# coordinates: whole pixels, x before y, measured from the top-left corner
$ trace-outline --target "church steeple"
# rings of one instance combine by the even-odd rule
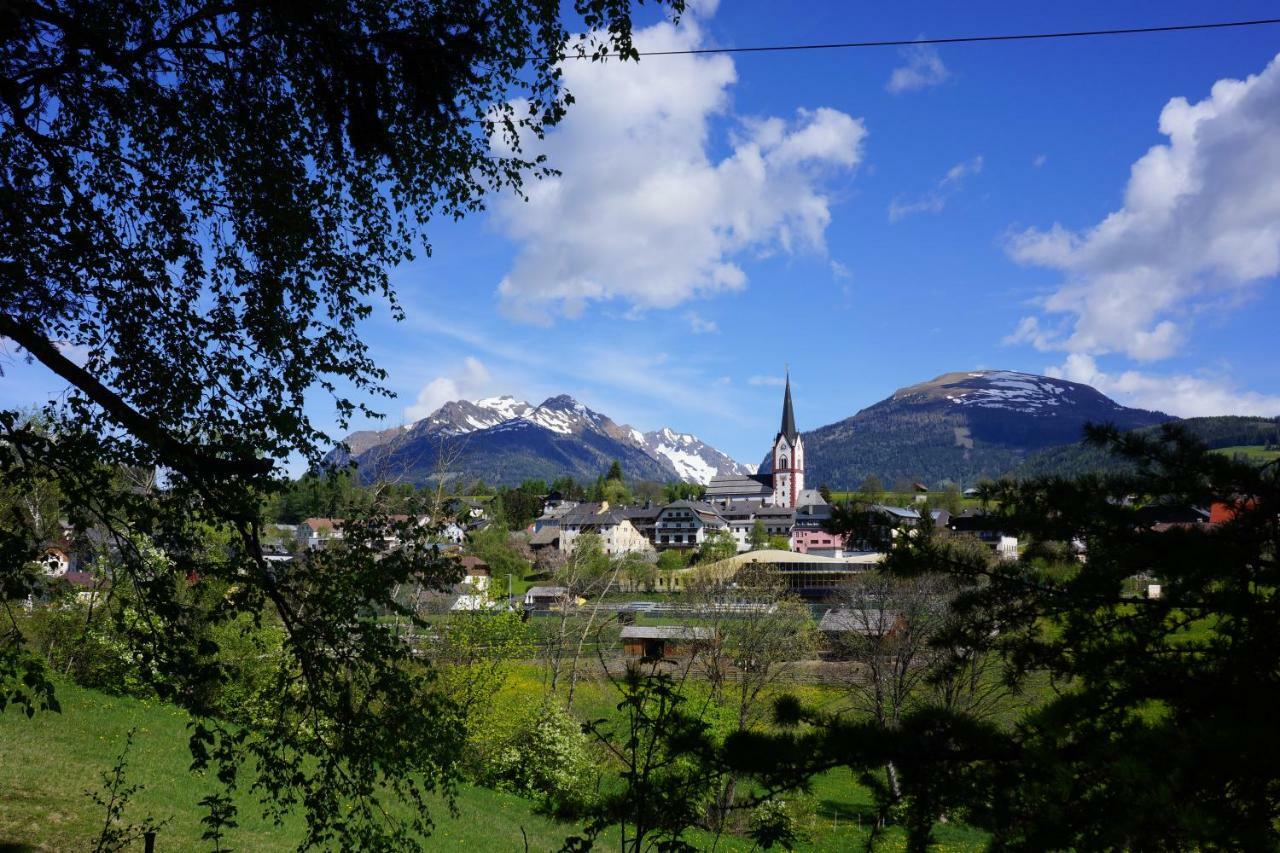
[[[785,507],[795,507],[804,489],[804,455],[803,440],[796,427],[791,394],[788,368],[787,374],[780,431],[775,439],[772,456],[773,504]]]
[[[786,438],[789,444],[795,445],[797,434],[793,410],[788,371],[787,375],[781,423],[780,434]]]

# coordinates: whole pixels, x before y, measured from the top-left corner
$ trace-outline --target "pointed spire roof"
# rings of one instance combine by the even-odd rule
[[[795,425],[788,370],[787,374],[780,432],[793,447],[798,433]]]

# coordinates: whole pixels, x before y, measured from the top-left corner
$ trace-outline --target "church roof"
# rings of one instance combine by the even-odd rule
[[[798,432],[795,424],[788,372],[785,391],[780,433],[794,448]]]

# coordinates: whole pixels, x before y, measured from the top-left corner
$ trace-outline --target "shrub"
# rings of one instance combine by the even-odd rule
[[[549,701],[542,705],[534,716],[516,729],[503,748],[497,750],[487,769],[485,781],[497,789],[511,791],[537,800],[544,811],[560,817],[579,816],[592,797],[594,788],[594,769],[588,739],[577,722],[557,703]]]

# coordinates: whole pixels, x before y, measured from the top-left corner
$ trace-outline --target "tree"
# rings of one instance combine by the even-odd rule
[[[1025,849],[1270,849],[1277,843],[1280,738],[1271,711],[1280,699],[1274,644],[1280,625],[1273,594],[1280,576],[1280,466],[1244,464],[1217,454],[1173,424],[1144,435],[1091,426],[1087,439],[1128,461],[1131,473],[1070,479],[1049,477],[993,485],[994,524],[1039,542],[1086,542],[1087,560],[1053,564],[1037,556],[1002,562],[943,537],[919,537],[888,554],[885,570],[904,576],[944,574],[958,587],[942,637],[946,645],[991,650],[1003,656],[1005,679],[1020,687],[1041,676],[1054,686],[1011,727],[961,708],[932,704],[902,714],[897,732],[877,731],[873,724],[834,720],[793,701],[778,709],[784,723],[812,722],[812,733],[743,737],[728,746],[725,760],[770,788],[808,778],[817,768],[844,765],[861,771],[890,761],[898,765],[904,817],[912,849],[926,849],[938,818],[952,812],[991,832],[995,846]],[[1193,506],[1217,506],[1224,522],[1160,530],[1148,526],[1126,496]],[[1128,590],[1136,574],[1158,577],[1163,592],[1159,598],[1134,597]],[[787,756],[822,755],[816,762]]]
[[[713,698],[726,705],[732,716],[731,732],[746,732],[760,722],[769,707],[763,700],[765,692],[785,678],[796,662],[808,656],[815,646],[814,626],[807,607],[788,593],[785,582],[774,569],[752,563],[738,572],[730,585],[714,579],[695,580],[683,596],[701,623],[711,629],[712,638],[699,653],[696,662],[710,684]],[[737,775],[729,772],[725,777],[715,805],[715,823],[719,828],[728,817],[736,799]]]
[[[864,500],[868,503],[874,504],[881,503],[884,498],[884,487],[879,477],[874,474],[870,474],[864,480],[859,490]]]
[[[621,482],[624,478],[623,472],[619,460],[614,460],[611,464],[605,476],[606,481],[616,481]]]
[[[768,547],[770,538],[766,528],[762,520],[757,519],[753,524],[751,532],[749,536],[749,543],[751,550],[760,550]]]
[[[685,568],[688,562],[688,556],[682,549],[676,548],[669,548],[662,551],[658,554],[656,565],[659,570],[666,572],[675,571]]]
[[[263,499],[282,488],[284,462],[296,455],[319,469],[329,442],[303,409],[318,390],[332,395],[340,427],[387,390],[358,328],[377,302],[401,316],[388,271],[428,245],[424,228],[434,214],[457,217],[481,208],[486,191],[518,188],[549,166],[521,154],[521,136],[538,135],[562,116],[572,97],[558,85],[565,55],[635,57],[626,0],[575,0],[573,14],[592,36],[571,41],[555,4],[330,0],[290,5],[172,0],[142,5],[103,0],[72,4],[55,1],[10,8],[0,58],[0,333],[70,385],[70,395],[42,410],[49,429],[36,431],[16,411],[0,411],[0,440],[11,455],[0,467],[4,488],[42,478],[58,483],[67,516],[83,530],[98,524],[119,542],[117,584],[133,585],[150,631],[131,638],[161,693],[198,715],[191,743],[197,767],[217,763],[228,781],[248,751],[272,809],[306,808],[308,843],[353,847],[406,846],[430,829],[423,796],[452,778],[453,735],[439,727],[430,680],[369,614],[394,607],[389,591],[412,577],[449,578],[418,529],[397,525],[377,506],[345,524],[344,547],[311,553],[297,575],[282,576],[262,554]],[[223,677],[217,662],[190,641],[191,614],[177,596],[187,574],[234,585],[212,618],[279,617],[288,635],[279,736],[271,739],[201,719],[206,685]],[[0,698],[51,696],[14,632],[0,642]],[[0,552],[28,557],[0,563],[0,587],[10,601],[37,537],[12,533],[0,525]],[[205,560],[191,544],[191,529],[208,524],[233,533],[229,559]],[[115,490],[115,478],[122,471],[163,472],[163,488]],[[143,539],[175,556],[162,577],[147,576]],[[407,798],[417,807],[389,814],[379,807],[382,791]],[[402,546],[389,557],[384,546],[392,529]]]
[[[720,529],[709,532],[699,547],[698,552],[699,561],[709,563],[727,559],[733,557],[737,552],[737,543],[731,532],[726,529]]]
[[[705,497],[706,489],[705,485],[680,481],[673,481],[666,484],[663,490],[663,496],[666,503],[671,503],[681,500],[687,500],[694,501],[701,500]]]

